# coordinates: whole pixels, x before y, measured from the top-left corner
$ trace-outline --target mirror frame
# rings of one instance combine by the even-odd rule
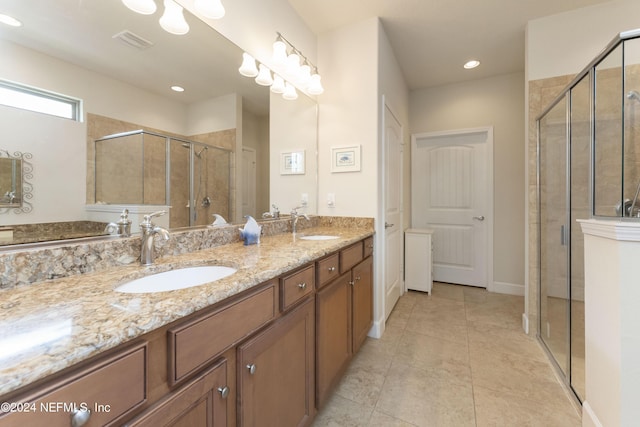
[[[0,198],[0,213],[7,213],[11,211],[17,214],[31,212],[33,208],[31,203],[27,200],[33,199],[33,186],[31,182],[33,178],[33,164],[28,160],[31,160],[33,156],[31,153],[18,151],[14,151],[12,155],[8,150],[0,150],[0,159],[7,159],[17,161],[19,161],[21,165],[21,190],[20,192],[21,196],[17,203],[3,203]]]

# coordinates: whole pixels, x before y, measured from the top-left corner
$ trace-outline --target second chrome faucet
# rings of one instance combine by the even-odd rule
[[[143,221],[140,225],[142,238],[141,243],[141,257],[140,259],[141,265],[152,265],[155,257],[154,252],[154,236],[157,234],[161,236],[166,242],[170,237],[169,233],[166,229],[152,223],[151,219],[155,217],[164,215],[168,212],[163,210],[164,211],[158,211],[144,216]]]

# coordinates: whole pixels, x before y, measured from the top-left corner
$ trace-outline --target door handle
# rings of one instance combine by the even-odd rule
[[[482,215],[478,216],[473,216],[473,219],[480,221],[484,221],[485,217]]]
[[[385,229],[393,227],[396,224],[390,224],[386,222],[385,223]]]

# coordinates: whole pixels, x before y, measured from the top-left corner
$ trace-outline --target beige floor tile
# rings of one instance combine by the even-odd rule
[[[434,370],[428,372],[400,363],[394,362],[391,367],[375,410],[417,426],[475,426],[473,397],[471,385],[458,385],[444,379]]]
[[[504,393],[509,393],[516,397],[524,398],[544,402],[558,400],[568,400],[562,386],[557,379],[551,367],[549,362],[537,360],[505,353],[495,353],[471,352],[470,359],[473,385]]]
[[[415,425],[392,417],[377,411],[374,411],[369,422],[368,427],[415,427]]]
[[[325,406],[317,415],[312,425],[314,427],[367,427],[373,410],[373,408],[359,404],[334,393]]]
[[[512,328],[506,328],[487,323],[470,323],[468,327],[468,338],[470,354],[479,353],[506,353],[534,359],[544,362],[548,361],[546,354],[536,339]]]
[[[417,302],[410,316],[419,316],[425,320],[431,319],[444,321],[444,322],[466,326],[466,317],[465,304],[464,302],[434,297],[428,300],[424,300]]]
[[[410,291],[400,298],[387,323],[382,339],[367,339],[325,407],[317,416],[313,426],[358,427],[475,426],[479,427],[490,426],[576,427],[580,425],[580,415],[556,377],[546,354],[537,340],[524,334],[521,324],[524,302],[522,297],[490,293],[480,288],[435,283],[433,295]]]
[[[457,301],[464,301],[463,286],[458,286],[437,282],[433,283],[432,293],[433,297],[449,299]]]
[[[474,394],[477,422],[477,427],[496,427],[500,426],[509,427],[515,426],[524,427],[581,427],[581,419],[575,408],[570,405],[559,405],[555,402],[551,401],[544,403],[521,398],[508,394],[498,392],[481,387],[474,386]]]
[[[336,390],[336,394],[363,405],[374,407],[378,399],[393,357],[382,357],[378,354],[366,351],[361,351],[353,359]]]
[[[452,322],[450,316],[444,316],[440,317],[436,314],[428,313],[416,309],[408,320],[405,329],[407,331],[416,333],[466,344],[467,342],[467,327],[466,322],[462,323],[457,321]]]
[[[478,323],[487,324],[513,329],[518,331],[522,331],[522,317],[523,307],[508,304],[506,305],[494,302],[488,303],[465,303],[466,315],[466,319],[469,323],[476,324]]]
[[[396,354],[394,358],[394,362],[426,371],[433,371],[435,375],[445,380],[462,385],[470,384],[471,380],[468,349],[467,345],[437,338],[413,333],[406,331],[403,335]]]

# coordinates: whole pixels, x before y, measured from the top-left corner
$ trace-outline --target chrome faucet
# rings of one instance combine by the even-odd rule
[[[304,217],[308,222],[310,220],[308,216],[305,214],[298,214],[297,209],[301,209],[302,207],[303,206],[300,206],[293,208],[290,214],[291,215],[292,229],[292,233],[294,234],[296,233],[297,223],[300,217]]]
[[[155,217],[164,215],[168,212],[163,210],[164,211],[158,211],[144,216],[143,221],[140,225],[142,235],[141,248],[141,265],[152,265],[154,260],[154,235],[159,234],[165,241],[169,239],[169,233],[167,230],[152,223],[151,219]]]
[[[270,218],[275,219],[279,219],[280,217],[280,212],[278,207],[274,204],[272,204],[272,206],[274,210],[271,212],[265,212],[262,214],[262,218],[265,219]]]

